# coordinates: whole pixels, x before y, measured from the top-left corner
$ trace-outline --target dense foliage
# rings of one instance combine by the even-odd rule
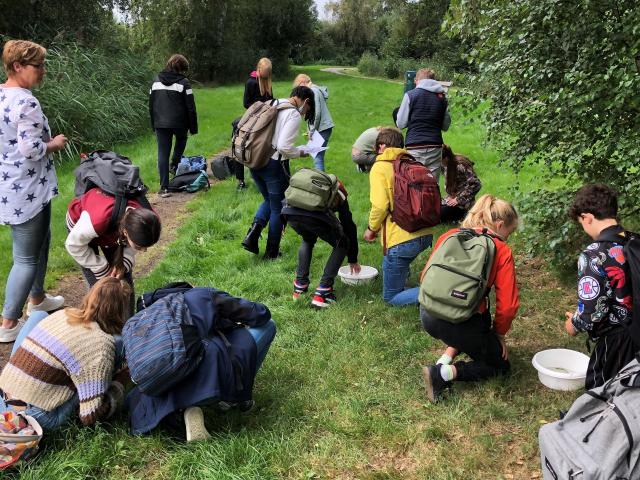
[[[605,182],[615,187],[622,194],[623,216],[637,216],[638,209],[636,199],[640,193],[639,161],[640,153],[640,138],[637,134],[640,127],[640,5],[632,0],[586,0],[581,2],[486,0],[461,0],[453,13],[457,33],[466,40],[473,60],[480,69],[480,79],[493,107],[487,110],[490,137],[502,146],[504,163],[517,171],[529,162],[542,166],[548,180],[562,178],[562,184],[553,183],[554,189],[569,192],[586,182]],[[522,205],[529,219],[528,238],[532,250],[537,253],[554,251],[553,258],[566,265],[575,257],[574,238],[560,204],[553,199],[570,199],[566,192],[543,192],[523,198]]]

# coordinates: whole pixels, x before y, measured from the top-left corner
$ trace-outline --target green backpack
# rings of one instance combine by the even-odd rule
[[[315,169],[306,168],[302,168],[291,176],[289,186],[285,192],[285,196],[288,205],[310,211],[322,211],[331,207],[335,200],[338,190],[338,181],[335,175],[326,173]]]
[[[496,248],[493,238],[486,229],[479,233],[471,229],[462,229],[448,236],[433,253],[426,266],[421,281],[419,293],[419,301],[426,311],[434,317],[453,323],[460,323],[469,319],[476,311],[482,299],[489,294],[487,286],[495,256]]]

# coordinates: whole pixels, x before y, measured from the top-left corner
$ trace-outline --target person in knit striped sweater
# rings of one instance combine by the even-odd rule
[[[46,316],[45,312],[36,312],[29,318],[16,341],[9,361],[0,374],[0,410],[22,410],[37,420],[44,430],[54,430],[69,420],[73,413],[78,411],[82,425],[90,425],[100,419],[109,418],[116,410],[124,395],[123,381],[128,381],[127,369],[120,370],[114,377],[115,366],[123,363],[124,357],[120,335],[127,316],[130,287],[125,281],[112,277],[106,277],[97,282],[85,297],[80,308],[67,308]]]

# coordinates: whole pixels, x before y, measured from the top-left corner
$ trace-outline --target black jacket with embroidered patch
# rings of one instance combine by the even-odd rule
[[[607,238],[624,231],[621,226],[615,225],[602,231],[598,239],[587,247],[580,255],[578,261],[578,307],[572,318],[573,326],[579,331],[586,331],[592,339],[599,338],[619,326],[627,326],[631,323],[633,303],[629,269],[623,251],[623,244],[599,239]]]

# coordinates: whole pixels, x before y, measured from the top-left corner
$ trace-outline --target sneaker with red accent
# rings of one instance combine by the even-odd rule
[[[309,285],[303,285],[294,280],[293,285],[294,285],[293,296],[293,300],[296,301],[299,297],[302,293],[303,294],[307,293]]]
[[[337,300],[332,287],[323,288],[319,287],[314,291],[314,296],[312,300],[312,305],[319,308],[325,308],[336,302]]]

